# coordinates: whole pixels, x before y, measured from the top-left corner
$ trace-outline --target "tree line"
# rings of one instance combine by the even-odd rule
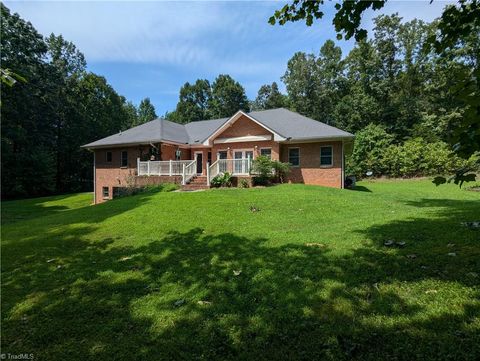
[[[73,43],[53,34],[47,37],[40,35],[30,23],[24,20],[17,14],[11,14],[7,7],[1,3],[1,60],[2,68],[1,137],[2,163],[1,167],[2,197],[34,196],[74,191],[91,190],[93,173],[92,167],[93,155],[80,148],[81,145],[130,127],[155,118],[155,109],[147,97],[137,107],[115,91],[102,76],[87,71],[85,58]],[[22,81],[15,82],[15,78],[8,82],[9,73],[21,77]]]
[[[202,78],[181,87],[176,108],[164,115],[167,119],[181,123],[209,119],[228,117],[240,109],[247,111],[284,107],[318,120],[354,133],[367,129],[366,145],[356,144],[357,148],[369,153],[349,161],[351,171],[360,175],[370,166],[358,163],[361,159],[370,159],[378,152],[375,134],[388,133],[389,146],[403,146],[406,141],[415,139],[415,144],[450,144],[472,109],[455,88],[474,69],[478,74],[480,50],[479,31],[469,31],[440,53],[428,46],[428,38],[440,31],[442,24],[439,20],[429,23],[418,20],[405,22],[396,14],[388,16],[382,15],[375,18],[373,32],[369,38],[360,38],[347,55],[333,41],[328,39],[320,48],[318,54],[298,52],[288,61],[282,80],[287,92],[283,95],[276,82],[261,86],[255,99],[249,101],[243,86],[229,75],[221,74],[212,81]],[[73,43],[53,34],[45,38],[17,14],[12,14],[2,3],[1,8],[2,35],[1,39],[2,89],[1,109],[2,151],[2,197],[32,196],[92,189],[92,154],[79,147],[84,144],[156,118],[155,108],[147,97],[137,106],[117,93],[103,77],[86,70],[86,59]],[[401,176],[413,173],[402,172],[389,165],[382,168],[380,174]],[[462,156],[472,155],[472,146]],[[426,147],[434,152],[437,147]],[[476,144],[475,135],[470,142]]]

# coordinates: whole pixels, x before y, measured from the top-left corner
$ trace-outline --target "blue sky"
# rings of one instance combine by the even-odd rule
[[[300,22],[283,26],[272,26],[267,23],[269,16],[285,1],[196,1],[192,2],[128,1],[69,2],[65,1],[48,2],[40,1],[5,1],[8,7],[32,23],[41,34],[61,34],[68,40],[73,42],[85,55],[89,70],[104,76],[117,92],[137,104],[145,97],[150,97],[159,115],[175,108],[180,87],[187,81],[192,82],[199,78],[213,79],[220,73],[229,74],[244,86],[249,98],[253,100],[260,85],[277,81],[283,90],[280,78],[285,71],[288,59],[297,51],[317,53],[322,44],[328,39],[335,39],[332,22],[333,5],[329,3],[326,16],[309,28]],[[364,18],[363,25],[369,31],[372,27],[372,18],[381,13],[390,14],[396,12],[406,20],[417,18],[430,21],[439,16],[447,2],[427,1],[391,1],[379,12],[369,11]],[[354,44],[350,41],[338,41],[345,55]]]

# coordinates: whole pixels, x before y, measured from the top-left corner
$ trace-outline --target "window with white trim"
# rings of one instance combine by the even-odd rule
[[[288,151],[288,161],[291,165],[295,167],[300,165],[300,149],[298,148],[289,148]]]
[[[333,164],[333,150],[332,146],[322,146],[320,149],[320,165],[323,166],[332,166]]]
[[[261,148],[260,151],[260,155],[263,156],[267,157],[271,159],[271,148]]]
[[[121,154],[121,167],[127,167],[128,165],[128,152],[126,151],[122,151]]]
[[[102,187],[102,195],[104,199],[110,198],[109,197],[109,187]]]

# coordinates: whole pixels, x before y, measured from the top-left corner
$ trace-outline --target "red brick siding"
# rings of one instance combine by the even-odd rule
[[[191,158],[190,149],[188,148],[182,148],[176,145],[169,144],[165,143],[161,143],[161,159],[162,161],[171,160],[175,160],[176,158],[176,150],[179,149],[181,150],[181,160],[188,160],[193,158]]]
[[[341,188],[342,184],[342,142],[334,142],[303,143],[291,144],[282,144],[281,149],[281,160],[288,163],[288,148],[300,148],[300,167],[292,167],[288,178],[289,182],[296,183],[300,183],[326,186],[330,187]],[[320,167],[320,146],[333,146],[333,165],[330,167]]]
[[[242,116],[221,133],[214,138],[225,138],[234,137],[249,136],[262,135],[273,134],[265,129],[265,128],[254,122],[245,116]]]
[[[103,194],[103,187],[109,187],[109,195],[108,199],[112,199],[112,187],[126,186],[129,181],[132,181],[136,173],[137,163],[137,158],[141,156],[142,147],[130,147],[110,149],[100,149],[95,151],[95,165],[96,203],[100,203],[104,201]],[[121,153],[124,149],[128,152],[128,163],[127,167],[121,167]],[[106,151],[112,151],[112,162],[106,162]]]
[[[137,164],[137,158],[140,157],[144,159],[148,158],[149,146],[135,146],[131,147],[104,149],[99,149],[95,151],[95,163],[96,168],[95,177],[95,183],[96,203],[101,203],[108,200],[103,198],[103,187],[109,187],[109,195],[108,199],[112,198],[113,194],[113,187],[123,187],[129,185],[139,186],[151,184],[157,184],[163,182],[178,182],[179,179],[167,177],[151,177],[149,181],[142,180],[143,176],[136,180]],[[161,150],[161,156],[162,160],[175,160],[175,151],[179,147],[163,143],[157,145]],[[128,153],[128,166],[121,168],[121,152],[126,149]],[[191,159],[190,149],[186,148],[181,148],[182,152],[181,160],[186,160]],[[106,151],[112,151],[112,162],[106,162]]]

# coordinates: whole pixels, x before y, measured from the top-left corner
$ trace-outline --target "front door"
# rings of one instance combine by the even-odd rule
[[[197,170],[197,174],[202,174],[203,172],[203,153],[199,152],[197,153],[195,153],[195,157]]]

